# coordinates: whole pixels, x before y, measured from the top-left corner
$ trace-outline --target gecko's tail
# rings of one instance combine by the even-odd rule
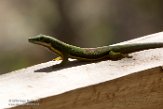
[[[117,52],[126,53],[138,52],[139,51],[151,49],[158,48],[162,48],[163,47],[163,43],[138,43],[134,44],[128,44],[120,45],[110,46],[110,50]]]

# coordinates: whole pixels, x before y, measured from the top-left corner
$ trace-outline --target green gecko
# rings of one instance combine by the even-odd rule
[[[110,46],[112,45],[100,47],[94,48],[82,48],[68,44],[57,39],[56,38],[44,35],[39,35],[29,38],[29,42],[41,45],[46,47],[61,57],[54,60],[58,59],[62,59],[61,65],[64,65],[68,60],[68,58],[71,58],[76,59],[82,61],[93,61],[105,59],[114,60],[118,60],[127,57],[129,57],[128,54],[133,52],[137,52],[142,50],[146,50],[150,49],[159,48],[163,47],[163,42],[161,43],[142,43],[130,44],[118,45]]]

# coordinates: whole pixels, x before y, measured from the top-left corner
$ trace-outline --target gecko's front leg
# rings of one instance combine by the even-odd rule
[[[62,60],[63,61],[59,64],[64,65],[68,62],[68,56],[67,55],[63,55]]]
[[[53,61],[57,61],[62,60],[60,64],[61,65],[65,65],[68,61],[68,56],[67,55],[63,55],[61,56],[56,57],[58,58],[53,59]]]

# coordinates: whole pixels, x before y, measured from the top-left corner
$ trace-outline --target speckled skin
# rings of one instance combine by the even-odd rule
[[[163,47],[163,43],[146,43],[128,44],[122,45],[110,46],[106,46],[94,48],[82,48],[65,43],[55,38],[49,36],[43,35],[39,35],[29,38],[29,42],[30,42],[44,46],[48,48],[52,51],[56,53],[57,55],[61,56],[63,60],[62,63],[63,64],[67,62],[68,60],[68,58],[72,58],[77,59],[83,61],[91,61],[103,59],[117,60],[128,56],[126,54],[143,50],[153,49],[155,48],[159,48]]]

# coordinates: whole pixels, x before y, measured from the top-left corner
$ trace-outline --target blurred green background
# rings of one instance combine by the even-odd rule
[[[82,47],[95,47],[107,45],[116,43],[145,35],[154,33],[159,32],[163,30],[163,0],[0,0],[0,65],[0,74],[5,73],[22,68],[33,65],[52,60],[55,56],[55,55],[43,47],[28,43],[28,37],[33,36],[40,34],[44,34],[54,36],[68,43]]]

